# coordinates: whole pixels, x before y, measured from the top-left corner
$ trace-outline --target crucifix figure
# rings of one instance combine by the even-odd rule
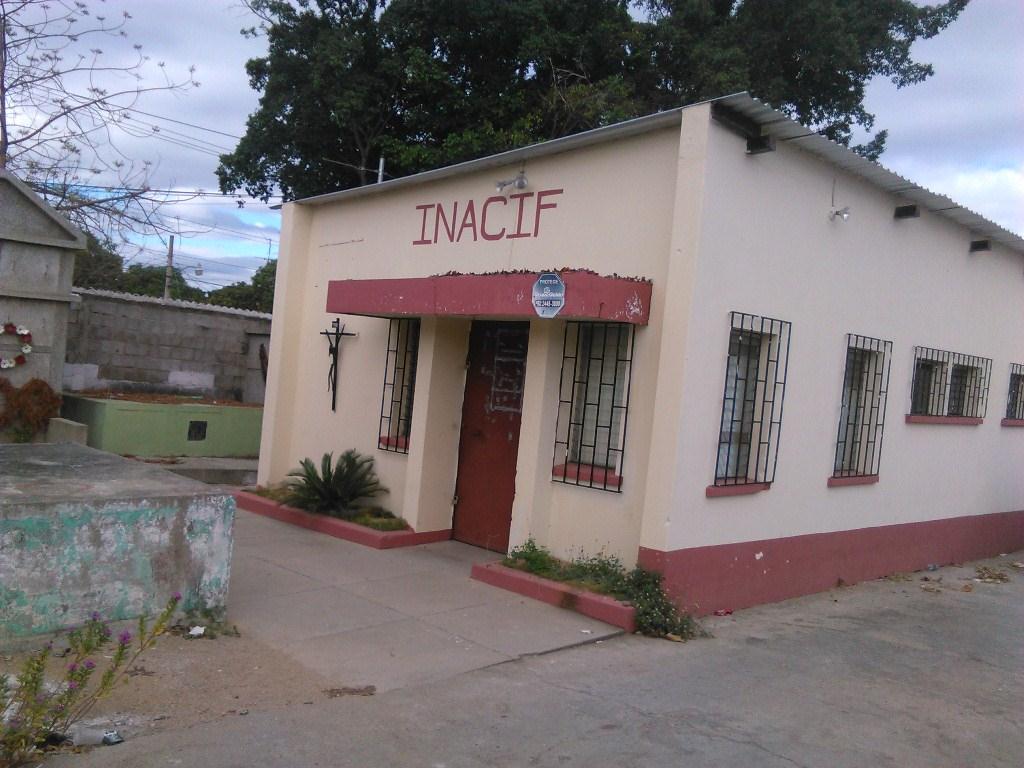
[[[331,362],[328,374],[328,389],[331,394],[331,411],[336,411],[338,369],[340,350],[340,342],[343,337],[355,337],[356,333],[345,332],[344,326],[339,319],[334,319],[331,329],[319,332],[326,337],[329,345],[329,354]]]

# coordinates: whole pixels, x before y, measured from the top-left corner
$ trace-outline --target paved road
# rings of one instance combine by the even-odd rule
[[[881,581],[747,611],[709,623],[716,637],[681,645],[630,636],[513,661],[367,697],[343,698],[135,738],[120,746],[51,759],[49,766],[253,768],[276,766],[423,766],[430,768],[501,766],[665,766],[708,767],[879,766],[937,768],[971,766],[1019,768],[1024,760],[1024,572],[1014,570],[1011,584],[975,584],[973,568],[950,567],[927,576],[943,578],[936,593],[921,590],[920,573],[908,581]],[[1021,553],[992,562],[1004,565],[1024,558]]]

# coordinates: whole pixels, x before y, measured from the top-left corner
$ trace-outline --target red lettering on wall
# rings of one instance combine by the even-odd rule
[[[458,203],[456,200],[453,204],[451,223],[450,224],[444,213],[443,204],[439,203],[436,206],[435,227],[433,243],[437,243],[441,225],[443,223],[449,242],[455,242],[455,231],[457,216]]]
[[[507,239],[522,238],[531,236],[531,231],[523,232],[522,228],[525,204],[525,199],[534,196],[531,191],[526,193],[518,193],[509,195],[509,199],[518,199],[519,203],[517,215],[517,224],[515,232],[507,235]]]
[[[557,203],[543,203],[544,197],[559,195],[563,194],[563,189],[550,189],[537,192],[537,201],[533,234],[533,237],[539,237],[539,227],[541,215],[541,211],[547,209],[553,209],[557,207]]]
[[[488,198],[484,203],[481,210],[480,233],[485,240],[493,241],[501,239],[505,236],[506,230],[504,227],[496,233],[489,233],[487,230],[487,219],[488,207],[493,203],[500,202],[503,206],[507,205],[507,200],[502,196],[493,196]]]
[[[426,232],[425,232],[427,217],[427,211],[435,206],[432,204],[424,204],[422,205],[417,205],[416,209],[422,211],[421,234],[419,239],[413,241],[413,245],[432,244],[432,240],[426,238]]]
[[[456,242],[461,241],[462,235],[468,227],[472,234],[473,241],[477,241],[477,228],[474,201],[469,199],[466,208],[458,234]]]

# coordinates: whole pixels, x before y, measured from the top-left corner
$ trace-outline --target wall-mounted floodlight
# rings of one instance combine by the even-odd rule
[[[528,185],[528,181],[524,171],[520,171],[514,178],[510,179],[497,181],[495,186],[496,190],[499,194],[503,193],[506,188],[510,186],[517,190],[525,189]]]
[[[829,219],[833,221],[837,219],[837,218],[847,222],[850,216],[850,210],[849,206],[847,206],[837,210],[835,209],[830,212]]]

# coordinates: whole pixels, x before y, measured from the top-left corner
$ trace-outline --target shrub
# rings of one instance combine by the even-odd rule
[[[50,419],[60,414],[61,398],[43,379],[33,378],[20,388],[16,388],[6,378],[0,378],[0,395],[3,399],[4,408],[0,413],[0,428],[10,428],[15,442],[24,443],[30,442],[34,436],[46,428]]]
[[[336,465],[332,466],[333,453],[323,454],[319,471],[311,459],[305,458],[300,463],[301,467],[289,473],[288,477],[293,479],[288,488],[286,503],[308,511],[349,519],[357,515],[356,503],[387,493],[387,489],[380,483],[375,471],[373,458],[361,455],[354,450],[347,450],[338,459]]]
[[[14,768],[47,746],[62,743],[69,728],[84,717],[98,700],[108,694],[145,651],[153,647],[158,636],[164,633],[181,597],[176,593],[150,627],[145,617],[139,618],[137,637],[126,631],[119,634],[112,652],[104,652],[111,641],[111,629],[95,612],[84,626],[68,633],[67,642],[70,651],[65,658],[66,666],[57,685],[49,685],[46,680],[46,672],[52,656],[52,643],[27,659],[13,688],[7,674],[0,674],[0,768]]]
[[[637,631],[646,635],[660,637],[672,635],[684,640],[704,635],[704,631],[692,617],[678,609],[664,591],[661,574],[638,567],[628,571],[617,557],[602,555],[577,558],[568,562],[556,558],[547,550],[529,538],[524,544],[511,550],[503,563],[507,566],[613,597],[634,607]]]

